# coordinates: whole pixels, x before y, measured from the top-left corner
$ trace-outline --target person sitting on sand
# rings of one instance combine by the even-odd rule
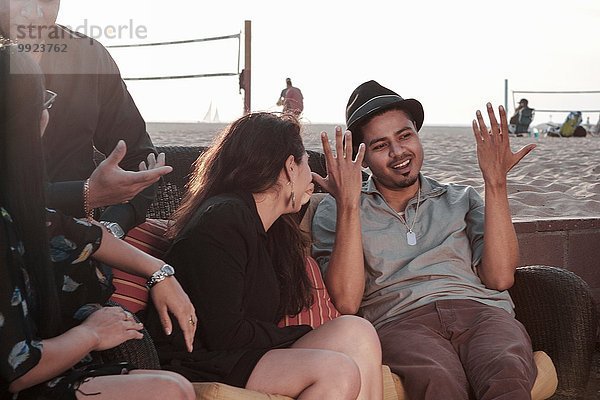
[[[514,132],[510,132],[518,136],[523,136],[523,133],[527,133],[534,116],[534,110],[528,106],[528,99],[522,98],[519,102],[519,104],[510,120],[510,125],[514,127]]]
[[[329,399],[381,399],[383,390],[379,341],[372,325],[361,317],[349,316],[336,318],[314,329],[307,325],[279,327],[278,323],[284,315],[295,315],[311,304],[310,284],[305,265],[305,243],[294,216],[308,200],[313,189],[312,178],[298,120],[293,115],[252,112],[233,122],[198,159],[192,173],[188,192],[175,215],[174,224],[168,233],[174,241],[166,258],[177,270],[183,286],[198,311],[199,331],[191,354],[186,352],[178,330],[168,337],[161,332],[158,315],[149,309],[147,326],[157,346],[162,368],[180,373],[193,381],[217,381],[252,390],[296,398]],[[340,190],[357,183],[349,180],[338,183]]]
[[[479,163],[485,185],[485,204],[473,187],[440,183],[421,174],[424,153],[418,133],[423,124],[424,114],[421,103],[414,99],[405,99],[374,81],[368,81],[357,87],[351,95],[346,110],[346,143],[353,143],[355,152],[360,152],[358,145],[367,145],[363,164],[372,174],[363,187],[345,186],[351,190],[339,191],[335,185],[342,179],[349,179],[348,171],[352,169],[353,180],[359,180],[361,170],[350,163],[351,147],[341,147],[342,130],[336,132],[338,144],[335,157],[325,146],[328,176],[314,181],[331,193],[318,206],[313,221],[313,255],[320,264],[328,290],[337,309],[343,314],[359,314],[373,323],[381,340],[383,362],[401,377],[408,399],[469,399],[472,391],[477,399],[530,399],[537,372],[533,357],[530,339],[523,325],[514,318],[513,304],[507,289],[513,285],[519,253],[518,245],[509,210],[506,175],[535,145],[529,144],[514,154],[510,149],[506,113],[503,107],[499,108],[500,124],[489,102],[487,108],[491,126],[489,131],[479,110],[472,125]]]

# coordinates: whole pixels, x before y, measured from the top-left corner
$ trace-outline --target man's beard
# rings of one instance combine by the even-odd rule
[[[410,187],[416,183],[418,179],[418,173],[416,176],[412,177],[408,177],[404,180],[400,181],[400,182],[393,180],[390,181],[389,184],[383,184],[382,180],[381,180],[374,176],[375,181],[392,190],[397,189],[404,189]]]

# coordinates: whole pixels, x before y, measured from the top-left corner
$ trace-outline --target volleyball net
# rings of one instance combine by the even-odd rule
[[[130,92],[145,118],[154,121],[169,120],[219,122],[219,111],[226,120],[236,118],[243,110],[243,99],[241,87],[243,72],[241,62],[243,33],[239,33],[199,38],[148,43],[111,45],[107,48],[119,66],[123,79],[127,84]],[[223,115],[223,110],[226,106],[232,109],[232,113]]]
[[[535,109],[535,117],[533,125],[546,122],[563,123],[570,112],[581,112],[584,124],[591,125],[596,125],[600,120],[600,90],[561,91],[512,90],[512,103],[513,109],[517,107],[520,100],[523,98],[527,99],[529,107]]]
[[[237,34],[185,40],[135,44],[130,44],[107,46],[107,48],[114,49],[122,49],[145,48],[162,46],[185,45],[200,43],[205,43],[224,40],[235,39],[237,43],[237,60],[236,65],[229,69],[229,72],[196,73],[192,74],[174,75],[147,76],[135,77],[124,77],[123,79],[127,81],[165,80],[176,79],[205,78],[211,78],[225,76],[239,76],[240,72],[241,37],[241,32]],[[161,57],[161,53],[155,55]],[[186,49],[182,49],[182,51],[186,51]]]

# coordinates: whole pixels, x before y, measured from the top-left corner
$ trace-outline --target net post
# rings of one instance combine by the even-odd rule
[[[245,24],[245,48],[244,52],[245,60],[245,64],[243,74],[244,104],[244,114],[247,114],[251,112],[251,21],[246,19]]]
[[[508,113],[508,79],[505,79],[504,82],[504,107],[506,112]]]

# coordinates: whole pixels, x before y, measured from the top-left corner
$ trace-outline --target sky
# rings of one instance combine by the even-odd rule
[[[509,114],[514,110],[513,91],[600,91],[600,0],[509,0],[499,1],[477,0],[388,0],[305,0],[296,2],[236,0],[170,0],[62,0],[58,22],[92,35],[106,46],[192,39],[241,34],[241,53],[238,39],[184,45],[118,49],[109,49],[125,77],[239,72],[244,64],[244,21],[251,20],[252,111],[281,111],[275,104],[288,76],[304,92],[304,120],[310,123],[344,123],[346,103],[351,92],[362,82],[373,79],[404,97],[418,99],[424,105],[426,125],[469,125],[477,109],[482,109],[488,101],[495,105],[504,104],[507,79]],[[236,119],[243,114],[243,93],[239,92],[238,76],[154,81],[127,81],[128,88],[146,121],[186,122],[203,121],[209,108],[224,122]],[[514,101],[526,96],[534,109],[600,110],[600,94],[570,95],[516,94]],[[533,124],[550,121],[563,122],[567,112],[537,113]],[[600,112],[584,113],[584,121],[598,122]],[[122,26],[121,35],[110,35],[105,28]]]

